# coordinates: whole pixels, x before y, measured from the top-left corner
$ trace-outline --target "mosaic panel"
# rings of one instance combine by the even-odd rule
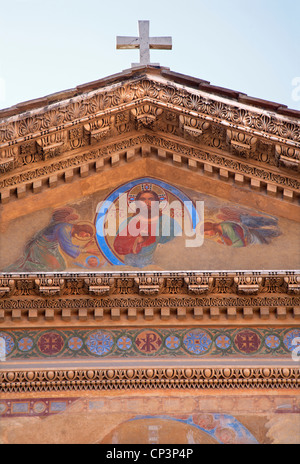
[[[164,357],[168,358],[172,357],[233,356],[289,356],[300,345],[300,329],[294,329],[242,328],[195,328],[189,329],[165,328],[159,329],[148,328],[144,329],[101,329],[24,330],[4,331],[0,332],[0,338],[5,339],[6,359],[19,359],[57,357],[67,358],[84,357],[138,357],[145,356]]]
[[[21,399],[1,400],[0,403],[0,418],[9,417],[34,416],[47,416],[60,413],[66,411],[67,407],[77,400],[77,398],[62,398],[58,399],[44,398],[37,399],[30,399],[19,400]]]

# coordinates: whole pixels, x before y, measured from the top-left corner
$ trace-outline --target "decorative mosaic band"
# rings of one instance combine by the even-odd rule
[[[79,398],[68,398],[50,399],[44,398],[42,399],[31,399],[19,400],[21,399],[1,400],[0,403],[0,418],[9,417],[39,416],[38,417],[51,415],[61,413],[65,411],[72,403]]]
[[[275,357],[291,357],[292,353],[300,344],[300,329],[279,329],[261,328],[251,329],[223,328],[163,329],[148,329],[125,329],[99,330],[87,329],[13,330],[0,332],[0,339],[3,345],[2,354],[7,359],[31,359],[52,357],[67,358],[103,357],[130,358],[145,356],[164,358],[176,357],[231,356],[247,355]]]

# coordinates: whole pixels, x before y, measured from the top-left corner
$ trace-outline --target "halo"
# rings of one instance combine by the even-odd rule
[[[137,195],[141,192],[154,192],[158,195],[159,199],[159,204],[160,210],[164,210],[168,203],[168,195],[166,191],[161,186],[151,183],[142,183],[133,187],[129,190],[127,194],[128,210],[131,212],[135,212],[135,208],[132,206],[135,201]]]
[[[95,258],[97,260],[98,266],[94,266],[97,267],[99,267],[101,263],[100,264],[100,260],[98,256],[94,255],[89,255],[85,260],[85,264],[90,267],[88,263],[88,260],[91,258]]]

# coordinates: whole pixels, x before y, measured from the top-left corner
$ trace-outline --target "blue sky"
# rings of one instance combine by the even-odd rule
[[[114,74],[131,67],[131,63],[139,60],[138,50],[116,50],[116,35],[138,35],[138,20],[150,20],[150,36],[173,36],[173,51],[151,50],[151,62],[158,62],[174,71],[207,80],[213,84],[240,91],[252,96],[285,104],[294,109],[300,109],[300,0],[152,0],[148,2],[137,0],[0,0],[0,108],[5,108],[20,102],[40,97]]]

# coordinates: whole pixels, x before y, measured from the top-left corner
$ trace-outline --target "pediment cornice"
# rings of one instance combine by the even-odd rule
[[[152,145],[160,155],[164,151],[180,154],[196,162],[205,160],[226,170],[230,163],[234,172],[243,176],[250,170],[250,176],[283,188],[294,191],[299,189],[298,172],[300,161],[300,127],[299,118],[252,106],[228,97],[217,95],[193,86],[189,87],[170,80],[158,73],[140,72],[128,78],[93,89],[48,105],[30,109],[2,119],[0,123],[0,168],[2,172],[0,184],[0,190],[14,188],[30,181],[30,185],[49,174],[53,175],[75,166],[79,168],[88,162],[96,162],[114,153],[129,152],[126,156],[131,157],[133,149],[144,144]],[[6,190],[2,196],[2,201],[9,197]],[[34,190],[40,190],[36,184]],[[287,196],[294,196],[288,191]]]
[[[145,325],[171,323],[186,325],[196,325],[200,323],[208,325],[229,324],[283,326],[298,326],[300,316],[300,278],[298,271],[212,271],[202,272],[124,272],[89,274],[76,273],[62,274],[45,273],[37,275],[29,274],[2,274],[0,280],[0,320],[2,328],[22,326],[38,326],[42,323],[50,326],[68,323],[75,326],[85,321],[90,325],[112,325],[119,323]]]

